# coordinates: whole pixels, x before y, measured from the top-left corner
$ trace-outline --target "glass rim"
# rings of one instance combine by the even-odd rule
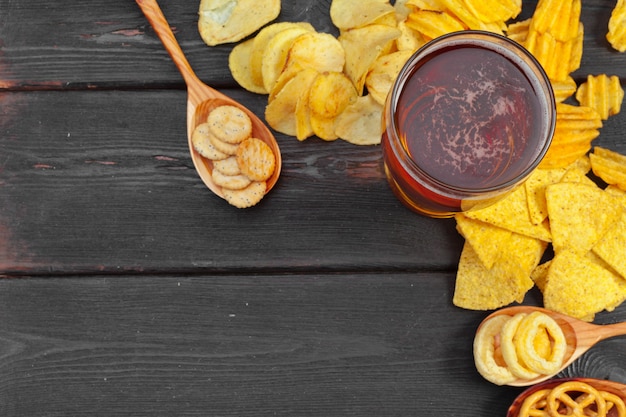
[[[498,52],[496,48],[488,48],[489,45],[499,46],[521,57],[521,62],[516,65],[525,76],[536,80],[532,85],[539,85],[545,96],[547,115],[546,126],[542,131],[545,135],[542,148],[536,153],[532,162],[516,176],[504,182],[487,187],[477,188],[471,188],[451,185],[436,178],[418,166],[403,146],[399,146],[401,152],[406,158],[406,162],[414,169],[438,186],[456,192],[470,194],[480,194],[509,189],[525,179],[536,169],[543,159],[551,144],[555,129],[556,119],[556,102],[551,83],[541,64],[529,51],[516,41],[496,33],[480,30],[464,30],[445,34],[429,41],[412,54],[400,70],[389,94],[389,105],[386,112],[395,113],[397,107],[400,94],[415,64],[424,58],[444,47],[455,39],[459,39],[458,44],[467,45],[467,36],[476,36],[480,39],[472,39],[488,49]],[[388,114],[393,130],[393,136],[399,140],[397,119]],[[398,152],[396,144],[390,143],[394,152]]]

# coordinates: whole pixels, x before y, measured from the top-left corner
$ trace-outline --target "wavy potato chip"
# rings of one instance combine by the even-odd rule
[[[495,22],[505,22],[518,16],[522,8],[522,4],[521,0],[497,0],[488,2],[483,0],[463,0],[465,5],[475,17],[486,23]]]
[[[601,74],[596,76],[588,75],[586,82],[582,83],[576,92],[576,98],[581,106],[586,106],[595,109],[603,120],[607,120],[611,116],[619,113],[621,109],[621,105],[624,98],[624,91],[621,87],[620,81],[618,76],[609,76],[605,74]]]
[[[593,172],[597,176],[608,184],[613,185],[623,190],[626,190],[626,156],[617,153],[604,148],[595,147],[594,152],[589,155]]]
[[[606,38],[612,46],[615,49],[621,52],[626,52],[626,0],[618,0],[611,14],[608,25],[608,30]]]
[[[281,9],[281,0],[201,0],[199,8],[198,30],[204,42],[210,46],[226,43],[236,42],[246,37],[276,18],[279,14]]]
[[[443,11],[427,10],[417,10],[417,11],[410,13],[406,21],[406,25],[424,36],[428,40],[434,39],[445,34],[466,29],[466,28],[461,22],[451,15]]]
[[[577,89],[576,83],[572,77],[569,76],[562,80],[550,80],[553,90],[556,102],[560,104],[576,93]]]
[[[581,8],[581,0],[540,0],[532,17],[531,30],[535,30],[540,33],[549,33],[557,40],[565,42],[577,37],[579,27]]]

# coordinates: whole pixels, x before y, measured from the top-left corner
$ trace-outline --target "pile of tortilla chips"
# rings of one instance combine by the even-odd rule
[[[460,260],[453,303],[459,307],[478,310],[494,309],[516,302],[522,302],[527,292],[536,285],[541,291],[545,307],[587,321],[592,321],[597,313],[604,310],[611,311],[626,299],[626,168],[626,156],[598,147],[590,154],[593,140],[599,136],[603,120],[619,112],[624,95],[616,77],[592,76],[578,88],[569,73],[578,68],[582,54],[582,25],[580,21],[580,0],[540,0],[532,19],[509,25],[509,35],[529,49],[545,67],[554,88],[558,104],[555,133],[551,147],[539,167],[524,184],[513,191],[504,199],[487,208],[456,215],[457,230],[466,239]],[[580,105],[562,103],[575,93]],[[590,173],[601,179],[593,182]]]

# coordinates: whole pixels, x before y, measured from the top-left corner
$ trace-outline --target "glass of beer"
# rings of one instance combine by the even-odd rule
[[[436,38],[417,51],[408,61],[400,72],[389,94],[384,112],[384,130],[382,148],[386,174],[391,188],[400,201],[416,212],[432,217],[451,217],[456,213],[485,207],[502,198],[511,190],[524,182],[541,161],[550,145],[554,131],[556,114],[554,95],[548,78],[538,61],[519,44],[500,35],[481,31],[461,31]]]

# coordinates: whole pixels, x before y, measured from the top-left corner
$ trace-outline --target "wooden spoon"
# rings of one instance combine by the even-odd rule
[[[529,314],[535,311],[540,311],[552,317],[559,325],[564,333],[567,345],[565,356],[561,367],[557,371],[550,375],[542,375],[536,378],[530,379],[517,379],[507,384],[511,386],[527,386],[539,383],[548,379],[555,375],[568,366],[575,360],[597,343],[602,340],[612,337],[622,335],[626,335],[626,322],[618,323],[607,325],[597,325],[585,322],[560,313],[537,307],[529,306],[515,306],[501,309],[489,315],[483,322],[495,316],[502,315],[507,315],[512,316],[519,313],[525,313]]]
[[[177,41],[156,0],[135,0],[157,34],[180,72],[187,86],[188,93],[187,110],[187,129],[188,143],[192,160],[199,175],[206,186],[219,196],[224,198],[221,188],[212,181],[212,165],[211,161],[203,157],[195,151],[191,141],[192,133],[198,124],[206,122],[209,111],[221,105],[232,105],[240,108],[247,113],[252,122],[252,135],[268,144],[272,149],[276,159],[276,167],[272,176],[267,180],[266,193],[275,185],[280,174],[282,161],[279,147],[274,136],[263,122],[253,113],[241,104],[205,84],[196,76]]]
[[[526,398],[538,391],[544,389],[551,389],[563,383],[570,381],[579,381],[587,384],[598,390],[606,391],[614,394],[626,401],[626,385],[613,381],[589,378],[562,378],[548,381],[538,384],[523,391],[512,403],[507,413],[507,417],[518,417],[521,408]],[[613,415],[611,412],[606,415]]]

